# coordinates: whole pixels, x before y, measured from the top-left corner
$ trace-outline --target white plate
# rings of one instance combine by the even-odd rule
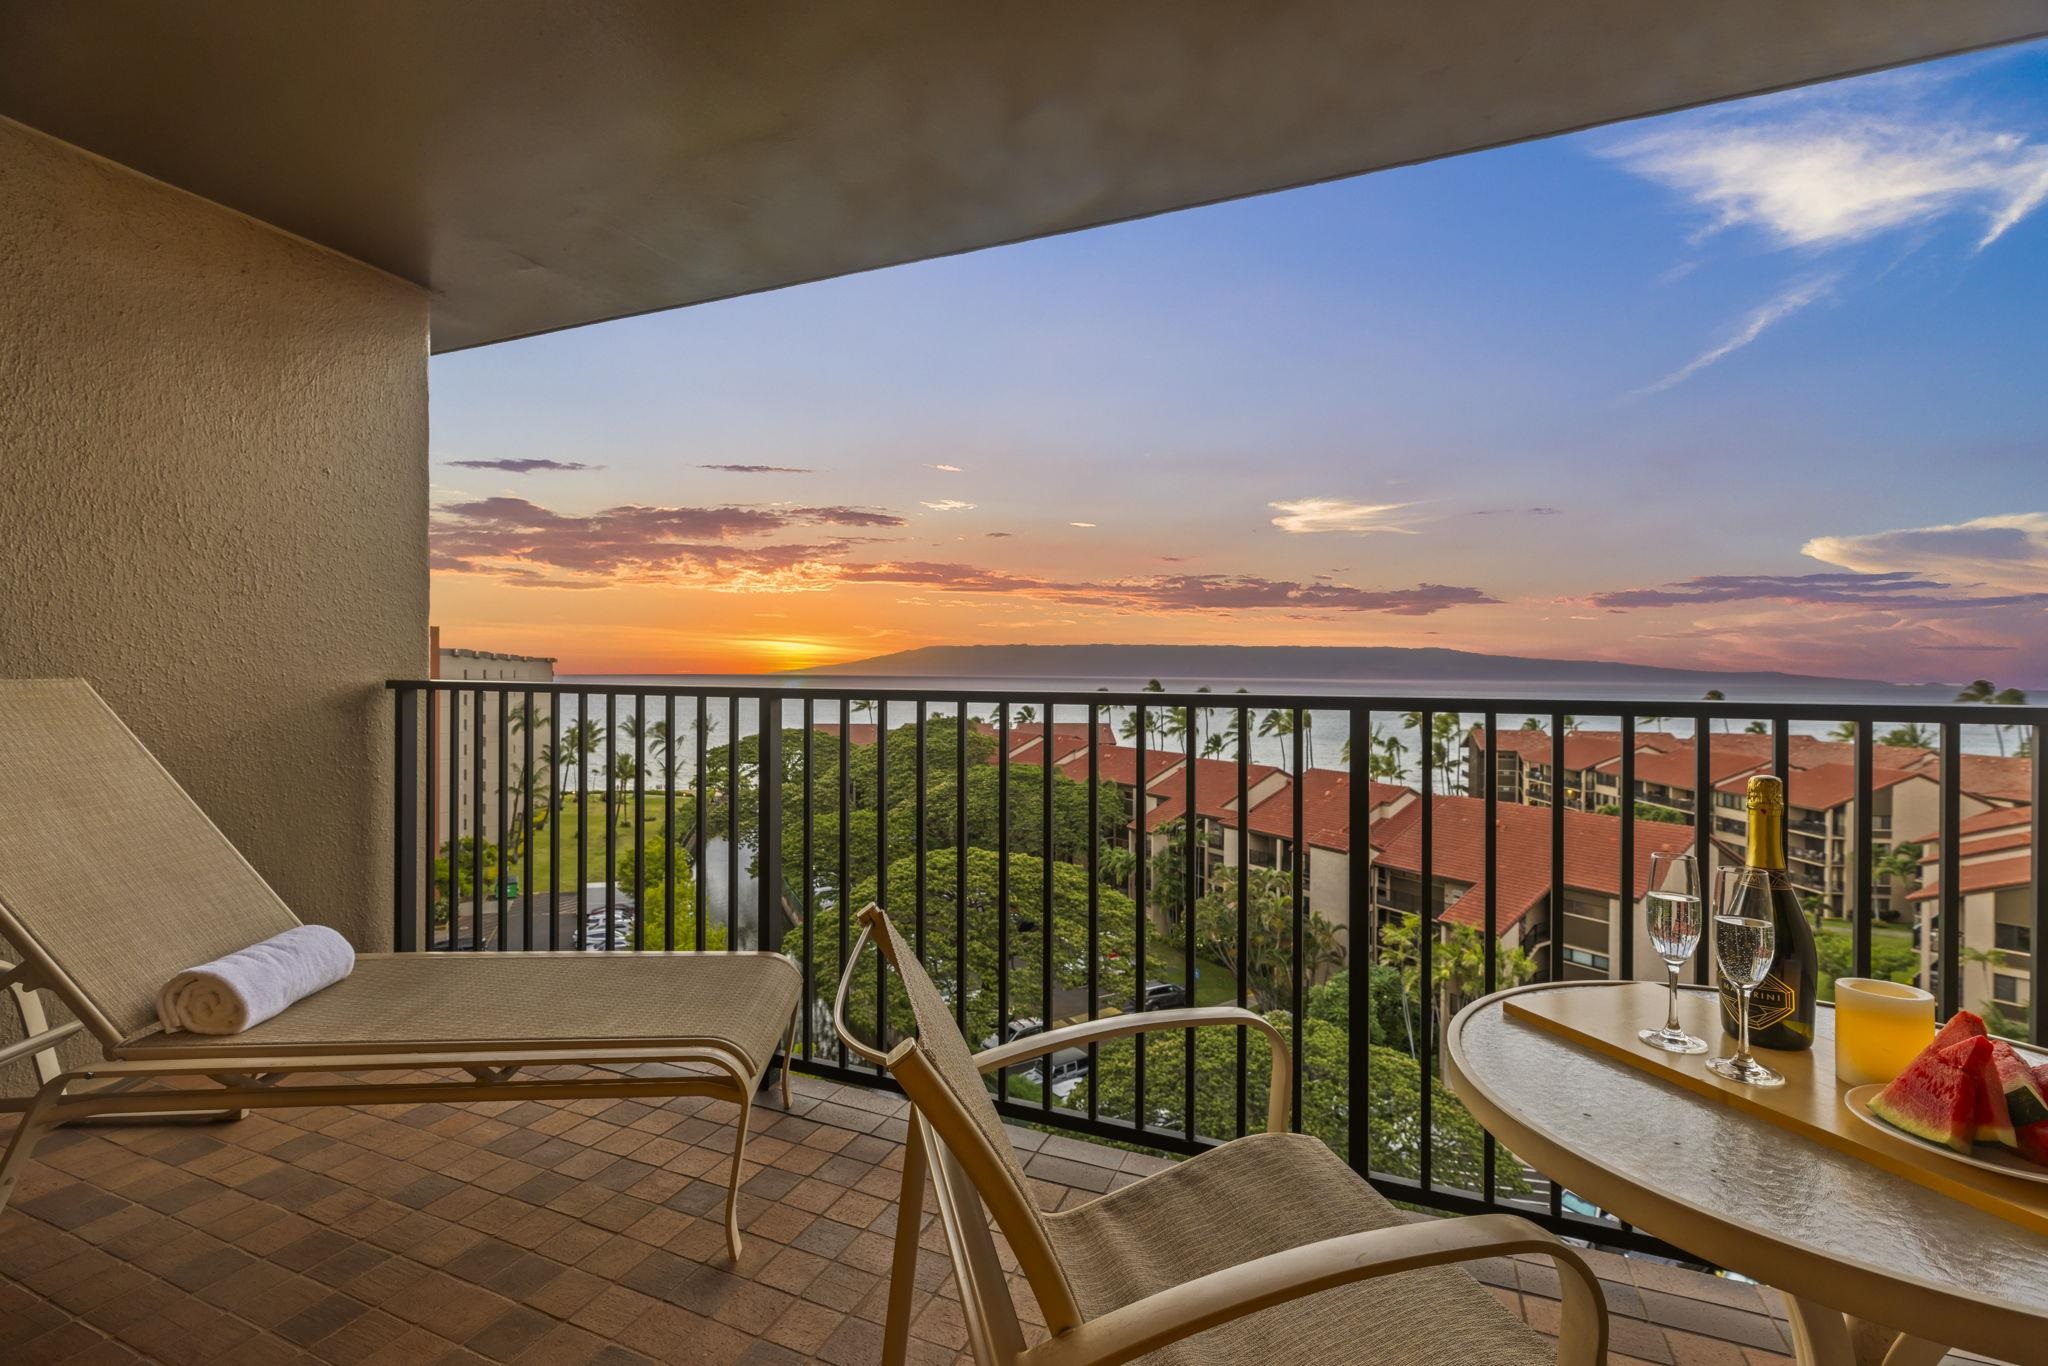
[[[1868,1107],[1870,1100],[1884,1089],[1883,1084],[1867,1084],[1851,1088],[1841,1097],[1849,1112],[1885,1134],[1916,1145],[1953,1162],[1976,1167],[2027,1181],[2048,1184],[2048,1168],[2030,1162],[2016,1153],[1999,1146],[1979,1144],[1968,1157],[1943,1145],[1924,1139],[1893,1126],[1871,1113]]]

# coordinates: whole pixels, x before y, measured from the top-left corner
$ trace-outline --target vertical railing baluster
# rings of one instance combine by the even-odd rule
[[[1939,893],[1939,1009],[1944,1020],[1962,1008],[1962,969],[1961,964],[1963,899],[1960,888],[1960,837],[1962,785],[1960,723],[1946,719],[1940,723],[1941,759]]]
[[[440,693],[430,685],[422,692],[424,729],[421,774],[423,789],[422,839],[424,860],[422,870],[421,942],[429,952],[439,947],[432,919],[435,895],[440,791],[439,762]],[[448,898],[452,925],[454,900],[452,879]]]
[[[707,695],[699,693],[696,697],[694,773],[693,778],[693,808],[695,845],[694,910],[694,949],[699,952],[707,951],[709,914],[708,809],[710,789],[707,773],[709,716]]]
[[[727,934],[726,951],[737,950],[740,940],[739,839],[741,707],[739,694],[735,693],[728,697],[728,735],[727,746],[728,770],[727,793],[727,884],[725,914]]]
[[[1304,713],[1299,707],[1292,709],[1292,798],[1293,866],[1291,872],[1291,919],[1290,942],[1291,994],[1290,1001],[1290,1044],[1295,1062],[1292,1070],[1290,1103],[1291,1131],[1301,1132],[1304,1078],[1303,1021],[1305,990],[1305,954],[1306,911],[1304,895],[1304,874],[1309,855],[1304,819],[1304,788],[1306,776],[1304,750]],[[1243,816],[1249,830],[1249,812]]]
[[[1042,1025],[1047,1031],[1054,1027],[1053,995],[1054,991],[1053,963],[1055,950],[1054,829],[1054,766],[1053,761],[1056,704],[1049,699],[1045,705],[1040,751],[1042,784],[1041,803],[1042,842],[1041,857],[1041,944],[1040,1003]],[[1049,1113],[1053,1105],[1053,1056],[1041,1057],[1038,1064],[1041,1083],[1040,1109]]]
[[[782,701],[779,694],[771,692],[757,698],[757,798],[760,823],[755,846],[759,871],[754,949],[781,951],[780,941],[773,938],[773,931],[785,909],[783,849],[782,786],[784,775],[784,749],[782,737]]]
[[[471,802],[472,806],[472,906],[470,950],[479,952],[483,945],[484,897],[483,857],[484,839],[484,772],[485,726],[484,691],[479,687],[471,692],[472,728]]]
[[[1185,806],[1183,820],[1184,869],[1183,909],[1184,989],[1189,1006],[1197,1004],[1197,961],[1198,942],[1195,925],[1195,909],[1198,891],[1198,860],[1206,858],[1206,850],[1198,845],[1197,712],[1191,705],[1187,710],[1187,733],[1184,767]],[[1198,1128],[1196,1102],[1197,1057],[1195,1029],[1184,1029],[1183,1085],[1184,1095],[1183,1138],[1190,1143],[1195,1139]],[[1204,888],[1208,882],[1207,869],[1202,869],[1199,881]]]
[[[678,948],[677,938],[675,887],[680,866],[675,828],[675,693],[665,694],[662,744],[663,756],[663,795],[662,840],[664,877],[663,949],[672,952]]]
[[[879,699],[876,703],[877,726],[876,745],[876,901],[886,910],[890,909],[888,886],[889,873],[888,820],[888,702]],[[877,952],[876,959],[876,1048],[886,1051],[890,1047],[886,1012],[888,973],[887,961]]]
[[[1250,902],[1249,877],[1249,796],[1250,728],[1248,708],[1241,705],[1236,709],[1237,754],[1236,759],[1237,855],[1236,895],[1236,949],[1237,1006],[1242,1010],[1250,1006],[1248,973]],[[1248,1113],[1246,1068],[1248,1063],[1248,1031],[1240,1025],[1236,1030],[1235,1134],[1242,1137],[1247,1131]]]
[[[606,727],[604,742],[605,768],[603,783],[604,829],[603,855],[604,867],[604,948],[606,952],[617,951],[616,924],[619,897],[616,890],[617,855],[616,846],[616,819],[618,795],[616,790],[617,760],[616,734],[617,730],[616,693],[607,689],[604,695]]]
[[[1565,980],[1564,965],[1564,869],[1565,849],[1564,794],[1563,783],[1566,740],[1564,715],[1554,712],[1551,717],[1550,820],[1548,911],[1550,921],[1549,976],[1552,983]],[[1549,1183],[1549,1208],[1553,1218],[1562,1217],[1562,1184],[1553,1177]],[[1426,1090],[1428,1079],[1425,1069],[1424,1085]]]
[[[926,962],[927,913],[926,909],[927,881],[926,869],[927,775],[926,753],[927,735],[927,704],[922,697],[914,705],[914,742],[915,750],[913,776],[915,890],[913,940],[915,953],[921,964]]]
[[[1369,957],[1374,940],[1374,875],[1370,838],[1370,757],[1372,752],[1371,711],[1354,704],[1348,709],[1347,730],[1351,745],[1348,792],[1347,943],[1349,960],[1347,1013],[1348,1020],[1346,1096],[1348,1165],[1362,1176],[1370,1175],[1370,1023],[1373,1011]]]
[[[1710,899],[1716,889],[1712,873],[1714,860],[1711,842],[1711,817],[1702,814],[1702,806],[1711,809],[1711,801],[1703,802],[1702,796],[1713,791],[1711,779],[1711,717],[1707,712],[1695,712],[1695,779],[1693,813],[1695,859],[1704,897]],[[1693,960],[1694,985],[1704,986],[1709,983],[1712,935],[1708,933]],[[1711,923],[1711,906],[1707,922]]]
[[[418,849],[419,811],[419,693],[410,687],[394,690],[393,849],[393,950],[401,953],[417,950],[420,915]]]
[[[644,692],[636,692],[634,699],[635,723],[633,764],[634,778],[633,809],[633,863],[634,871],[632,948],[636,951],[645,950],[645,919],[647,909],[644,904],[646,890],[645,825],[646,728]]]
[[[1421,790],[1420,803],[1420,891],[1415,944],[1419,973],[1417,993],[1420,1024],[1416,1039],[1420,1077],[1418,1099],[1420,1141],[1417,1162],[1417,1181],[1423,1191],[1429,1190],[1432,1184],[1434,1114],[1432,1088],[1435,1033],[1434,977],[1433,972],[1437,900],[1434,874],[1435,748],[1433,743],[1435,711],[1426,708],[1418,713]],[[1557,783],[1553,780],[1552,797],[1554,805],[1559,795]]]
[[[1091,702],[1087,707],[1088,839],[1085,868],[1088,876],[1086,965],[1087,971],[1087,1011],[1092,1022],[1099,1014],[1099,835],[1100,824],[1099,787],[1098,705]],[[1097,1077],[1100,1048],[1091,1042],[1089,1049],[1087,1116],[1091,1122],[1097,1121],[1099,1112]]]
[[[996,960],[998,1007],[995,1031],[996,1044],[1000,1045],[1010,1041],[1010,923],[1012,919],[1009,877],[1010,815],[1010,703],[1006,700],[997,704],[998,773],[997,816],[997,892],[996,905],[998,954]],[[997,1070],[997,1095],[1005,1100],[1009,1099],[1007,1068]]]
[[[490,694],[496,702],[497,722],[497,746],[495,760],[496,831],[498,852],[497,873],[495,880],[497,924],[497,947],[500,952],[507,950],[509,937],[506,883],[508,871],[509,832],[507,807],[509,798],[508,787],[509,716],[507,707],[508,693],[500,690]],[[480,689],[479,699],[484,695]]]
[[[563,756],[560,717],[560,693],[551,693],[549,700],[549,815],[548,819],[550,854],[548,886],[545,905],[549,923],[550,950],[561,950],[560,922],[561,914],[560,896],[562,799],[560,768]]]
[[[814,768],[815,706],[813,698],[806,696],[802,703],[803,735],[801,745],[803,770],[800,845],[801,888],[799,905],[801,920],[802,964],[804,985],[802,1056],[806,1062],[814,1059],[814,1023],[816,996],[813,933],[815,873],[814,862],[815,775]]]
[[[967,972],[968,954],[967,883],[969,843],[967,817],[968,790],[967,741],[969,718],[967,702],[961,699],[956,706],[955,759],[955,883],[954,930],[955,1012],[956,1022],[964,1034],[966,1030]]]
[[[837,742],[839,820],[837,850],[838,962],[842,975],[848,967],[851,909],[849,827],[853,795],[849,753],[850,709],[848,700],[842,696],[837,702],[838,727]],[[847,1065],[848,1052],[842,1039],[837,1050],[839,1066]]]
[[[577,783],[578,793],[574,880],[576,916],[576,947],[579,952],[588,950],[588,863],[589,761],[594,751],[588,692],[578,691],[577,698],[576,743],[572,746],[577,767]]]
[[[2048,1045],[2048,972],[2043,969],[2042,954],[2048,954],[2048,749],[2044,749],[2044,738],[2048,738],[2048,726],[2037,722],[2029,728],[2031,819],[2029,823],[2031,859],[2029,897],[2031,907],[2029,936],[2029,1037],[2034,1046]]]
[[[1634,809],[1633,784],[1634,780],[1635,716],[1631,711],[1620,718],[1620,799],[1617,804],[1620,824],[1620,858],[1619,879],[1621,936],[1618,948],[1619,977],[1624,980],[1634,980],[1634,937],[1636,906],[1635,847],[1636,823]]]
[[[1868,719],[1855,723],[1854,778],[1856,788],[1854,842],[1852,850],[1855,906],[1852,933],[1853,974],[1862,978],[1871,976],[1875,911],[1874,902],[1874,829],[1873,724]]]
[[[535,823],[533,777],[535,730],[533,691],[529,688],[523,692],[521,729],[522,739],[521,767],[522,785],[522,817],[520,870],[522,933],[521,948],[528,950],[534,949],[533,899]]]
[[[1149,848],[1146,826],[1147,804],[1147,718],[1145,705],[1140,701],[1135,712],[1136,768],[1132,802],[1131,842],[1137,856],[1134,869],[1135,889],[1135,943],[1136,1009],[1143,1013],[1148,1007],[1146,950],[1150,932],[1147,899]],[[1140,1034],[1133,1038],[1134,1123],[1141,1139],[1147,1127],[1146,1082],[1147,1035]]]
[[[1483,818],[1484,822],[1482,864],[1484,879],[1482,945],[1483,994],[1491,995],[1498,986],[1498,715],[1491,709],[1484,714]],[[1481,1197],[1488,1206],[1496,1204],[1497,1146],[1490,1132],[1483,1136]]]

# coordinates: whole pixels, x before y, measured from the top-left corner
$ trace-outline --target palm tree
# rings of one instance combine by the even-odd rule
[[[1029,704],[1024,704],[1017,707],[1014,712],[1014,724],[1020,726],[1033,724],[1037,714],[1035,708]]]
[[[1702,699],[1710,702],[1720,702],[1726,700],[1725,694],[1719,688],[1706,690]],[[1722,723],[1722,730],[1726,733],[1728,723],[1723,718]]]
[[[1745,733],[1752,734],[1769,734],[1769,727],[1762,720],[1754,720],[1746,724]]]
[[[1918,886],[1921,863],[1924,851],[1919,844],[1910,841],[1886,846],[1878,846],[1874,852],[1872,864],[1873,879],[1902,884],[1909,892]]]
[[[1896,727],[1879,738],[1878,743],[1893,747],[1907,747],[1934,748],[1938,738],[1932,730],[1916,722]]]
[[[1212,733],[1203,741],[1202,752],[1203,757],[1219,757],[1227,747],[1225,737],[1220,733]]]
[[[1998,688],[1988,680],[1980,679],[1973,681],[1957,694],[1956,701],[1964,703],[1974,703],[1990,705],[2025,705],[2028,697],[2021,690],[2013,688]],[[1992,726],[2002,757],[2005,753],[2005,725],[1994,723]]]
[[[1405,748],[1397,734],[1388,734],[1376,742],[1378,752],[1373,755],[1369,765],[1371,778],[1398,783],[1407,781],[1407,771],[1405,761]]]
[[[1266,712],[1260,719],[1258,734],[1263,737],[1291,737],[1295,732],[1295,712],[1285,709],[1276,709]],[[1313,713],[1301,712],[1301,727],[1307,750],[1307,762],[1310,767],[1314,766],[1312,729],[1313,723]]]
[[[1859,732],[1859,724],[1852,721],[1844,721],[1836,725],[1828,734],[1829,739],[1840,742],[1852,743],[1857,739]]]

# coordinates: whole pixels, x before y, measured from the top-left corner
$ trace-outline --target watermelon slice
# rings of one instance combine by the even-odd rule
[[[1977,1071],[1982,1090],[1976,1141],[2017,1148],[2015,1128],[2048,1119],[2048,1102],[2025,1061],[2006,1041],[1994,1038]]]
[[[2048,1062],[2031,1067],[2033,1086],[2030,1098],[2022,1100],[2009,1091],[2007,1097],[2014,1124],[2015,1138],[2011,1146],[2024,1157],[2037,1164],[2048,1166]],[[2031,1120],[2022,1118],[2023,1114],[2035,1115]]]
[[[1988,1031],[1981,1016],[1966,1010],[1958,1010],[1943,1026],[1929,1045],[1929,1050],[1937,1050],[1963,1040],[1988,1036]]]
[[[1976,1134],[1984,1087],[1980,1077],[1993,1047],[1987,1037],[1967,1037],[1941,1047],[1929,1046],[1904,1072],[1868,1103],[1871,1113],[1907,1134],[1943,1144],[1960,1153],[1969,1154]]]

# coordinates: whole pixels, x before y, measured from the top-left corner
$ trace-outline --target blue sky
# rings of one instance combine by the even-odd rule
[[[2036,44],[1127,224],[441,357],[432,366],[437,535],[436,616],[456,643],[536,650],[587,670],[753,669],[852,658],[934,641],[1111,640],[1435,644],[1503,652],[1939,680],[1979,677],[2048,689],[2048,44]],[[594,468],[526,471],[454,464],[537,460]]]

